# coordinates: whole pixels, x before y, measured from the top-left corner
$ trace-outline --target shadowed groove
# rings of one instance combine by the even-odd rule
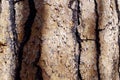
[[[75,59],[79,59],[75,61],[77,61],[77,66],[78,64],[77,68],[78,80],[82,80],[82,77],[80,71],[80,58],[81,54],[80,56],[81,48],[81,40],[80,35],[77,28],[80,23],[79,19],[80,11],[79,0],[70,0],[68,7],[73,11],[72,16],[73,21],[74,25],[73,29],[72,30],[72,31],[74,34],[76,42],[79,44],[79,53],[77,57],[79,57]],[[75,1],[75,5],[73,9],[72,6]]]
[[[20,45],[18,52],[18,68],[16,70],[16,76],[15,80],[21,80],[20,75],[21,68],[22,62],[23,51],[25,44],[29,41],[31,34],[31,30],[33,22],[34,24],[35,15],[36,17],[36,12],[37,12],[35,7],[34,0],[28,0],[29,6],[30,11],[29,14],[27,21],[25,22],[24,33],[23,39]]]
[[[100,49],[99,36],[99,30],[98,26],[99,28],[98,22],[99,24],[99,17],[98,10],[98,6],[96,0],[94,0],[95,6],[96,18],[96,35],[95,33],[96,37],[96,42],[95,40],[96,44],[96,48],[97,54],[96,52],[97,58],[96,57],[97,61],[96,63],[98,75],[98,80],[100,80],[100,73],[99,62],[99,58],[101,51],[100,53]]]

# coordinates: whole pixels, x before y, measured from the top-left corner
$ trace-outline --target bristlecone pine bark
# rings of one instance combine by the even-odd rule
[[[120,80],[120,22],[120,0],[0,0],[0,80]]]

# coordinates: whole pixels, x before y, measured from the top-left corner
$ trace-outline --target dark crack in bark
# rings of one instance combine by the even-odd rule
[[[96,34],[95,32],[96,38],[96,42],[95,40],[96,44],[96,48],[97,54],[96,52],[97,58],[96,57],[97,63],[96,63],[98,75],[98,80],[100,80],[100,74],[99,61],[99,57],[101,52],[100,51],[100,46],[99,39],[100,41],[99,36],[99,30],[100,32],[99,27],[99,23],[98,25],[99,21],[99,17],[98,8],[97,2],[98,1],[94,0],[95,4],[95,8],[96,16]]]
[[[118,0],[115,0],[116,10],[118,18],[118,22],[119,32],[118,39],[119,51],[119,60],[118,67],[119,79],[120,77],[120,73],[119,69],[120,65],[120,12],[118,4]]]
[[[37,12],[35,7],[34,0],[28,0],[29,6],[30,11],[29,14],[28,18],[25,24],[24,30],[24,34],[23,39],[20,45],[18,52],[18,67],[16,71],[16,76],[15,80],[21,80],[20,75],[21,67],[22,63],[22,59],[23,51],[25,45],[28,41],[30,39],[31,33],[32,24],[34,23],[35,15],[36,17],[36,12]]]
[[[74,60],[77,61],[77,63],[78,67],[77,65],[78,71],[77,69],[78,78],[76,79],[81,80],[82,80],[82,77],[80,73],[80,59],[81,45],[81,40],[80,35],[77,28],[80,23],[79,19],[80,11],[79,0],[70,0],[68,7],[72,10],[73,14],[72,12],[72,17],[74,25],[72,30],[73,34],[73,36],[75,39],[75,40],[79,45],[79,53],[77,57],[78,58],[74,58],[79,60]]]
[[[37,65],[41,56],[41,52],[40,49],[37,53],[35,60],[33,63],[33,67],[34,65],[37,69],[36,75],[35,76],[35,80],[43,80],[42,74],[42,70],[40,66],[38,65]]]
[[[16,30],[15,17],[15,11],[14,4],[14,0],[9,0],[9,2],[10,8],[9,6],[10,14],[10,29],[11,27],[10,31],[12,31],[13,39],[11,39],[11,41],[10,45],[12,49],[12,51],[13,49],[16,56],[17,54],[17,46],[18,48],[17,42],[18,44],[17,39],[17,34]]]
[[[10,14],[9,18],[10,22],[10,26],[8,27],[8,31],[9,35],[11,32],[13,37],[11,39],[10,35],[8,39],[7,37],[7,41],[9,48],[10,46],[11,52],[13,52],[12,55],[12,57],[16,60],[14,64],[16,65],[17,63],[17,57],[18,43],[18,39],[17,41],[18,38],[16,29],[15,18],[15,13],[14,0],[9,0],[9,6]],[[16,74],[15,72],[14,76],[14,78]],[[16,67],[15,66],[15,68],[16,68]]]
[[[80,73],[80,60],[81,54],[80,56],[81,48],[81,40],[80,35],[77,29],[76,28],[76,32],[75,33],[77,42],[79,45],[79,49],[78,62],[78,80],[82,80],[82,77]]]

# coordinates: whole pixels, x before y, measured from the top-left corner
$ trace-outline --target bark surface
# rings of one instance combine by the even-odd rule
[[[120,0],[0,0],[0,58],[0,80],[119,80],[120,78],[120,20]]]

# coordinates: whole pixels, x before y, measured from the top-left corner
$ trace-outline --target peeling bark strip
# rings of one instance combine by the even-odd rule
[[[102,31],[99,31],[100,43],[101,46],[100,47],[101,55],[100,53],[99,62],[100,75],[101,80],[119,80],[120,78],[119,79],[118,66],[119,53],[118,42],[118,17],[116,12],[115,1],[113,0],[106,1],[104,0],[97,0],[98,7],[99,21],[99,29]]]

